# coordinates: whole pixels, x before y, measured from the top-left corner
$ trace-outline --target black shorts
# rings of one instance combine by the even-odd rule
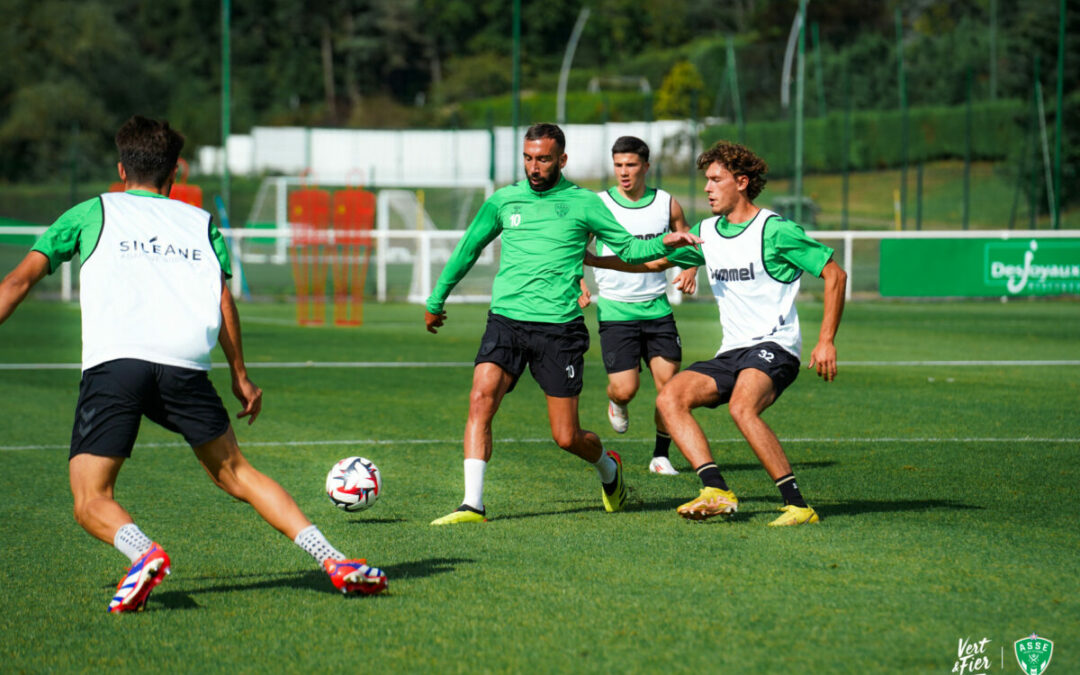
[[[775,343],[765,342],[751,347],[725,352],[710,360],[695,362],[685,369],[713,377],[721,400],[706,407],[715,408],[729,401],[739,372],[750,367],[764,372],[772,379],[776,398],[798,377],[800,366],[799,359]]]
[[[179,432],[191,446],[198,446],[222,436],[230,426],[229,416],[205,371],[170,366],[134,359],[116,359],[95,366],[83,372],[72,434],[70,457],[83,453],[103,456],[130,457],[143,415],[170,431]]]
[[[641,361],[645,360],[646,366],[653,358],[658,356],[674,362],[681,362],[682,358],[681,342],[673,314],[656,319],[619,321],[599,321],[599,331],[604,367],[609,374],[634,369],[641,370]]]
[[[582,317],[560,324],[514,320],[489,311],[487,324],[475,363],[495,363],[514,378],[508,391],[513,390],[527,363],[533,377],[547,396],[566,398],[579,395],[582,389],[582,375],[585,353],[589,347],[589,334]]]

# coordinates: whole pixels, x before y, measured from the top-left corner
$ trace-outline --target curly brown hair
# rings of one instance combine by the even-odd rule
[[[709,149],[701,153],[697,160],[697,166],[699,170],[705,170],[715,162],[720,163],[735,176],[746,176],[748,180],[746,192],[751,202],[761,193],[767,182],[765,175],[768,170],[767,163],[744,146],[726,141],[719,141]]]

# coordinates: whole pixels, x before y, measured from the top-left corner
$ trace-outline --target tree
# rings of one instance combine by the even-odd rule
[[[683,60],[676,63],[665,77],[657,94],[654,106],[654,113],[657,119],[677,119],[690,117],[692,113],[691,101],[696,100],[698,109],[692,114],[700,118],[708,109],[703,80],[698,70],[688,61]]]

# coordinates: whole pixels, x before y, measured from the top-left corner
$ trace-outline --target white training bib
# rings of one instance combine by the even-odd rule
[[[700,231],[703,252],[712,289],[718,304],[723,332],[723,339],[718,354],[768,341],[777,343],[798,358],[801,351],[801,335],[795,303],[799,290],[801,275],[790,283],[780,282],[769,275],[764,264],[764,227],[767,220],[778,214],[762,208],[746,228],[735,237],[724,237],[718,232],[719,215],[702,221]]]
[[[86,253],[80,272],[80,303],[82,312],[83,370],[117,358],[133,358],[162,364],[201,370],[210,369],[210,353],[217,340],[221,322],[220,298],[222,269],[209,239],[210,213],[175,200],[122,193],[102,194],[103,225],[95,250]]]
[[[628,207],[619,203],[606,191],[597,193],[619,223],[631,234],[640,239],[649,239],[666,235],[670,228],[671,194],[658,188],[651,202],[641,207]],[[667,276],[663,272],[647,273],[631,273],[597,268],[593,268],[599,294],[602,298],[623,302],[640,302],[652,300],[666,294]],[[614,254],[602,242],[598,242],[597,255],[602,256]]]

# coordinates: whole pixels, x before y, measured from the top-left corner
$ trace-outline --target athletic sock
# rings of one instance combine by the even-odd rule
[[[661,457],[668,458],[671,441],[671,436],[664,432],[657,430],[655,444],[653,452],[653,457]]]
[[[483,496],[484,478],[487,462],[481,459],[473,459],[465,458],[464,463],[464,487],[465,493],[463,504],[480,513],[484,512]]]
[[[328,559],[343,560],[347,557],[331,545],[315,524],[302,529],[293,542],[307,552],[321,565]]]
[[[601,457],[592,465],[597,469],[601,482],[606,486],[615,484],[618,468],[616,463],[613,458],[608,455],[607,452],[602,450]]]
[[[804,508],[808,506],[803,498],[797,484],[793,473],[790,473],[775,480],[775,484],[779,490],[784,500],[786,505],[793,505],[797,507]]]
[[[129,558],[132,563],[152,548],[153,542],[133,523],[129,523],[120,527],[114,537],[114,547]]]
[[[713,487],[725,490],[729,489],[720,472],[716,464],[709,462],[694,469],[701,479],[704,487]]]

